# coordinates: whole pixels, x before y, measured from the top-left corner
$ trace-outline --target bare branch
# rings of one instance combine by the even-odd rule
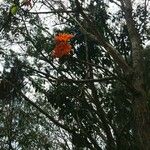
[[[60,82],[73,83],[88,83],[101,82],[106,82],[110,80],[114,80],[116,78],[112,77],[104,77],[106,78],[96,79],[82,79],[78,80],[72,79],[63,79],[59,78],[55,80],[53,80],[49,78],[51,82]]]
[[[35,14],[49,14],[62,13],[74,13],[76,11],[68,10],[63,10],[59,9],[57,10],[49,11],[37,12],[33,12],[31,11],[26,13]]]
[[[119,7],[120,7],[122,6],[115,1],[113,0],[110,1],[115,4]]]

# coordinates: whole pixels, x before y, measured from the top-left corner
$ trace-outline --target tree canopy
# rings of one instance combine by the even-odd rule
[[[25,0],[21,1],[17,0],[4,0],[0,5],[0,43],[0,57],[1,61],[0,74],[1,79],[0,86],[0,149],[5,150],[38,150],[82,150],[86,149],[93,150],[150,150],[150,104],[150,87],[149,83],[150,79],[150,48],[148,44],[150,39],[150,26],[149,22],[150,18],[150,5],[149,0],[138,1],[124,0],[51,0]]]

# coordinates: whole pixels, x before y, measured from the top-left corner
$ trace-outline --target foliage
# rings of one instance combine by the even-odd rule
[[[0,53],[3,66],[3,71],[1,72],[0,95],[0,149],[20,149],[24,150],[33,149],[42,149],[46,150],[51,149],[97,149],[119,149],[124,150],[131,149],[136,150],[140,148],[136,142],[133,103],[135,91],[132,86],[133,78],[133,74],[127,74],[114,59],[105,47],[105,42],[111,43],[117,51],[117,54],[121,56],[129,67],[133,68],[133,56],[132,43],[127,24],[125,22],[124,11],[117,7],[118,11],[114,12],[109,11],[111,4],[116,5],[113,1],[106,2],[102,0],[81,1],[78,7],[78,1],[70,0],[67,9],[62,3],[58,3],[54,1],[42,0],[44,1],[30,1],[29,5],[24,5],[18,1],[14,1],[15,5],[10,1],[6,1],[0,8],[1,14],[0,16],[1,20],[0,29],[2,34],[0,35],[1,41]],[[149,31],[148,20],[149,13],[144,4],[142,5],[136,5],[133,14],[137,29],[140,35],[140,39],[143,45],[149,38]],[[146,94],[149,95],[149,48],[145,48],[142,53],[142,57],[144,64],[144,86],[146,89]],[[56,43],[60,35],[70,35],[69,40],[63,42],[68,46],[66,55],[62,57],[53,58],[50,54],[59,49],[58,45],[62,42]],[[46,8],[46,12],[40,11],[35,12],[36,7]],[[55,20],[55,28],[51,29],[51,17]],[[96,39],[92,38],[91,34],[96,35],[101,39],[102,44]]]

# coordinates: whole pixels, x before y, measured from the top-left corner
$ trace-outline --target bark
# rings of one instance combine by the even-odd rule
[[[135,128],[136,134],[135,132],[136,137],[136,141],[140,150],[150,150],[150,121],[149,110],[146,99],[143,95],[135,95],[134,98],[133,107],[135,123]]]
[[[130,38],[132,46],[132,50],[133,70],[133,80],[132,85],[135,90],[135,91],[133,94],[133,109],[135,125],[135,131],[137,146],[140,150],[150,150],[150,111],[148,106],[146,94],[144,88],[143,69],[142,52],[143,50],[142,45],[138,31],[135,26],[135,23],[132,16],[132,4],[130,0],[121,0],[122,8],[125,14],[125,18],[127,25]]]

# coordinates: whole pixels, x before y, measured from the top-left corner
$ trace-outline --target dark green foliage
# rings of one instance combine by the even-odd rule
[[[17,14],[12,16],[6,12],[6,8],[1,7],[1,28],[2,33],[0,38],[3,39],[3,45],[1,47],[3,64],[5,64],[3,72],[1,73],[0,94],[0,149],[11,149],[34,150],[38,149],[47,150],[52,149],[56,150],[61,149],[72,149],[81,150],[85,148],[90,149],[126,150],[130,149],[134,150],[138,150],[138,146],[135,142],[134,133],[132,102],[132,92],[127,83],[131,82],[124,74],[124,73],[105,50],[100,46],[98,42],[88,37],[81,29],[74,19],[68,16],[67,21],[63,18],[59,21],[66,24],[60,29],[54,29],[54,35],[49,33],[52,32],[46,26],[40,15],[31,13],[21,8],[18,10]],[[118,11],[115,15],[107,12],[108,5],[101,0],[91,0],[88,4],[84,5],[84,1],[82,1],[82,5],[85,12],[95,27],[102,35],[105,40],[112,44],[123,57],[128,64],[132,67],[132,48],[126,24],[124,23],[124,15],[122,11]],[[55,45],[54,36],[58,33],[70,33],[76,35],[70,42],[74,51],[69,55],[58,60],[53,58],[50,54]],[[134,14],[134,18],[139,20],[137,27],[141,35],[141,39],[143,43],[149,38],[148,30],[146,26],[148,19],[144,20],[144,17],[148,18],[143,6],[138,6]],[[146,48],[143,54],[145,64],[144,71],[145,87],[149,96],[150,86],[149,88],[150,77],[149,48]],[[71,15],[79,21],[88,32],[95,32],[87,24],[87,22],[81,17],[80,13],[75,4],[74,1],[70,0]],[[14,44],[19,46],[19,48],[10,48],[7,44]],[[111,77],[111,80],[100,81],[100,79]],[[50,10],[52,7],[44,1],[43,5],[48,5]],[[93,82],[96,78],[99,81]],[[141,23],[145,20],[145,24]]]

